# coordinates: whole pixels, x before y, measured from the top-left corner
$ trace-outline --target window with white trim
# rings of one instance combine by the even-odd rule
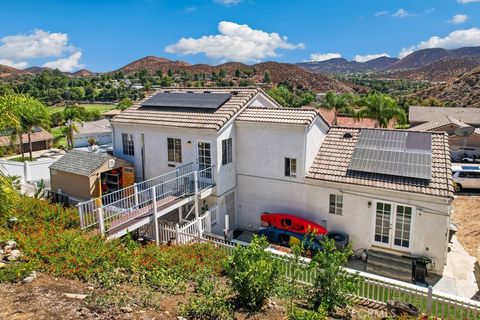
[[[342,215],[343,211],[343,195],[331,194],[330,193],[329,204],[329,213],[332,214],[338,215]]]
[[[287,177],[296,177],[297,165],[296,159],[294,158],[285,158],[285,170],[284,175]]]
[[[167,138],[168,154],[168,161],[170,162],[174,162],[181,163],[182,161],[181,139],[177,138]]]
[[[123,154],[126,155],[134,156],[134,144],[133,135],[131,134],[126,133],[122,133],[122,134]]]
[[[232,162],[233,161],[232,142],[232,138],[228,138],[230,139],[226,139],[222,140],[222,165],[225,165]]]

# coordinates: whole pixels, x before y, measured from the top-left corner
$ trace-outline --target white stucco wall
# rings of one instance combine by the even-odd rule
[[[304,156],[306,147],[305,130],[305,126],[241,122],[237,122],[236,127],[237,144],[236,153],[238,174],[280,179],[290,181],[303,181],[305,170],[305,158]],[[293,158],[297,159],[297,171],[296,178],[284,176],[285,158]]]
[[[112,143],[112,133],[110,132],[103,132],[101,133],[95,133],[79,134],[75,134],[74,137],[74,147],[78,148],[79,147],[86,147],[90,145],[88,141],[90,138],[94,138],[96,142],[97,145],[103,145]]]
[[[342,231],[348,233],[354,245],[354,249],[364,248],[368,249],[375,245],[373,240],[375,200],[391,201],[399,204],[410,205],[416,208],[413,219],[412,242],[411,249],[404,252],[416,255],[425,255],[433,258],[437,272],[442,270],[445,262],[446,246],[450,207],[443,199],[436,200],[431,197],[358,186],[344,185],[343,187],[324,185],[320,186],[296,182],[291,182],[280,179],[267,179],[238,174],[237,179],[237,222],[239,227],[256,231],[260,226],[260,213],[265,212],[280,212],[293,214],[322,224],[326,222],[328,230]],[[328,214],[329,198],[330,193],[343,195],[343,216]]]
[[[314,160],[325,138],[327,133],[329,130],[329,126],[323,121],[318,116],[315,120],[307,130],[306,141],[305,163],[305,167],[307,171],[313,163]]]

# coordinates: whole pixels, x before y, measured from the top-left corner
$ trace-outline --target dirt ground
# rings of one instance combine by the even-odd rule
[[[454,200],[453,205],[454,211],[452,217],[452,222],[459,226],[456,235],[459,241],[468,253],[473,256],[476,256],[476,252],[480,245],[480,196],[459,196]]]
[[[104,290],[93,287],[81,282],[62,278],[56,278],[40,273],[31,283],[0,284],[0,320],[35,320],[80,319],[119,319],[148,320],[152,319],[173,320],[178,320],[179,310],[180,305],[186,302],[191,292],[180,295],[169,295],[149,296],[145,298],[150,300],[147,306],[131,305],[125,306],[125,301],[114,300],[118,303],[112,304],[112,298],[108,299],[109,304],[105,305],[106,300]],[[235,320],[282,320],[287,318],[285,308],[273,302],[269,307],[265,307],[262,312],[254,314],[236,312]],[[336,319],[380,319],[385,315],[383,307],[372,305],[364,304],[356,306],[345,311],[345,316],[341,315]],[[87,295],[87,297],[83,299],[69,297],[65,294]],[[132,293],[132,289],[118,288],[124,293]]]

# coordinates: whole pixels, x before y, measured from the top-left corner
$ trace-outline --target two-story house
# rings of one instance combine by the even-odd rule
[[[114,155],[133,163],[139,181],[150,179],[180,168],[190,163],[197,163],[199,170],[210,168],[211,172],[200,178],[213,180],[216,188],[203,199],[208,205],[218,205],[219,211],[212,232],[229,234],[237,228],[254,231],[260,227],[260,214],[265,211],[291,213],[323,224],[330,230],[337,230],[349,234],[355,248],[373,249],[400,255],[426,256],[432,259],[435,272],[441,273],[446,260],[448,231],[453,194],[448,139],[445,133],[379,129],[332,127],[314,110],[282,108],[258,88],[188,88],[182,89],[164,89],[156,92],[112,119]]]

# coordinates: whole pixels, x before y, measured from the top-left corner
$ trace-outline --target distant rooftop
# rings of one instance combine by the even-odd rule
[[[106,133],[111,132],[111,128],[110,121],[106,119],[102,119],[100,120],[88,122],[84,122],[80,124],[77,126],[78,130],[79,131],[73,135],[82,134],[87,134]]]
[[[462,121],[462,122],[476,126],[480,126],[480,108],[441,107],[434,107],[414,106],[409,107],[409,121],[412,123],[425,123],[437,118],[444,116],[448,116],[455,119]]]

